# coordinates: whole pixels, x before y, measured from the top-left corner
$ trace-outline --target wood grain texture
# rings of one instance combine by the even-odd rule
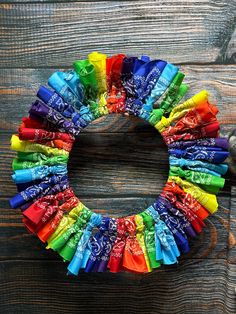
[[[132,1],[108,1],[92,3],[88,2],[35,4],[0,4],[0,26],[2,30],[0,36],[0,67],[36,67],[64,65],[69,66],[75,59],[83,58],[92,50],[102,50],[106,53],[111,54],[120,52],[137,55],[146,54],[176,63],[197,63],[232,62],[235,57],[235,48],[227,49],[235,28],[235,1],[210,0],[194,1],[196,0],[174,1],[170,0],[164,1],[149,0],[136,2]]]
[[[206,220],[206,227],[201,235],[191,241],[191,252],[181,258],[178,266],[166,267],[144,276],[124,273],[116,275],[108,273],[100,274],[82,274],[77,278],[66,277],[66,266],[54,252],[46,250],[37,238],[27,233],[21,222],[20,210],[10,209],[8,200],[16,191],[11,179],[11,162],[15,153],[9,150],[10,133],[16,132],[21,117],[25,115],[38,87],[43,84],[55,69],[69,69],[73,61],[96,49],[111,54],[121,51],[139,55],[143,53],[179,64],[190,86],[188,97],[204,88],[208,88],[218,105],[222,136],[228,136],[236,126],[236,28],[236,1],[206,0],[126,1],[0,0],[0,170],[0,294],[1,314],[93,313],[122,314],[232,314],[236,313],[236,178],[229,172],[226,178],[226,186],[218,195],[219,211]],[[99,119],[84,130],[73,148],[69,166],[70,182],[76,193],[87,206],[104,215],[108,214],[115,217],[138,212],[150,205],[159,193],[166,180],[168,173],[167,150],[161,138],[154,129],[139,119],[114,115]]]
[[[31,312],[36,314],[41,313],[127,313],[135,314],[140,313],[156,313],[160,314],[173,313],[184,313],[197,314],[201,313],[216,314],[234,313],[234,288],[232,284],[235,279],[235,265],[228,266],[224,259],[211,260],[206,259],[202,260],[183,261],[176,267],[170,267],[156,271],[146,276],[141,276],[123,273],[119,276],[110,273],[102,274],[81,274],[79,278],[65,277],[64,266],[61,262],[49,261],[8,261],[0,263],[3,276],[1,302],[1,312],[6,313],[20,313],[25,314]],[[50,276],[50,282],[44,279]],[[199,303],[199,296],[202,297]]]

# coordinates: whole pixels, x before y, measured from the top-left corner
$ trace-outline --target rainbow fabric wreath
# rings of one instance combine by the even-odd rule
[[[37,93],[37,100],[31,104],[28,117],[23,118],[17,135],[11,137],[11,148],[17,152],[17,157],[13,161],[13,179],[17,186],[18,194],[11,198],[10,203],[13,208],[21,207],[24,224],[29,231],[37,235],[41,241],[47,243],[47,247],[57,252],[68,265],[68,274],[77,275],[82,268],[86,272],[105,272],[108,268],[111,272],[128,271],[144,274],[163,265],[176,264],[179,256],[189,251],[189,239],[197,236],[205,226],[204,219],[215,212],[218,206],[216,195],[226,182],[222,177],[227,171],[228,166],[223,162],[228,156],[228,143],[226,138],[219,138],[219,123],[216,117],[218,110],[208,99],[209,94],[205,89],[189,99],[185,96],[189,87],[183,83],[184,75],[177,67],[162,60],[150,60],[148,56],[133,57],[120,54],[110,57],[93,51],[86,60],[75,61],[73,65],[74,69],[68,72],[55,72],[48,80],[49,87],[41,86]],[[120,113],[139,117],[147,121],[159,131],[168,147],[170,168],[168,180],[161,194],[151,206],[136,215],[119,218],[104,217],[87,208],[74,194],[69,185],[67,173],[67,163],[73,143],[83,129],[91,122],[100,117],[112,113]]]

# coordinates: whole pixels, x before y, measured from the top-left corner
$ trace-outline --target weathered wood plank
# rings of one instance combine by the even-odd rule
[[[168,60],[169,62],[182,63],[201,62],[199,63],[232,62],[235,55],[235,47],[230,52],[227,48],[235,27],[235,1],[207,0],[198,1],[190,0],[175,2],[171,0],[159,2],[149,0],[136,2],[130,1],[79,2],[75,3],[21,4],[1,4],[0,9],[0,26],[2,30],[0,37],[1,44],[0,51],[0,67],[31,67],[56,66],[60,65],[69,66],[75,59],[83,58],[92,50],[102,50],[106,53],[111,54],[122,52],[134,55],[146,54]]]
[[[205,260],[183,261],[176,267],[167,267],[145,276],[141,276],[124,273],[117,275],[108,273],[100,274],[82,274],[77,278],[66,277],[65,264],[60,262],[40,261],[8,261],[0,263],[1,271],[1,313],[5,314],[12,313],[61,313],[155,313],[163,314],[170,313],[176,314],[181,313],[196,314],[200,313],[215,314],[235,313],[235,297],[233,283],[235,279],[235,266],[227,264],[224,259],[212,260]]]
[[[16,131],[22,116],[27,115],[27,111],[31,102],[35,99],[35,95],[40,85],[46,84],[48,77],[57,69],[0,69],[0,90],[1,100],[0,113],[1,117],[0,128]],[[235,105],[236,101],[236,65],[227,65],[223,66],[219,65],[203,66],[189,65],[191,66],[181,66],[180,68],[186,75],[185,81],[190,85],[190,90],[186,97],[189,97],[203,89],[209,90],[213,97],[217,101],[217,105],[220,111],[218,115],[219,119],[224,125],[224,132],[229,133],[233,126],[229,124],[235,124],[236,118],[236,109]],[[87,132],[130,132],[144,131],[144,124],[140,119],[132,118],[124,118],[117,114],[112,116],[104,117],[97,120],[84,131]],[[150,131],[150,127],[146,130]]]
[[[231,211],[230,209],[229,225],[230,229],[229,227],[228,246],[229,247],[228,254],[228,261],[231,263],[236,264],[236,186],[234,185],[232,186],[231,195],[231,201],[230,205]]]

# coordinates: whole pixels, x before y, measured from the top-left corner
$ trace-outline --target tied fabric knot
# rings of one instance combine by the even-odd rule
[[[71,134],[59,132],[55,132],[49,131],[42,129],[35,128],[20,127],[18,131],[20,140],[29,140],[33,141],[48,140],[61,140],[66,143],[70,144],[74,144],[73,143],[75,139]]]
[[[66,189],[66,190],[55,195],[50,195],[43,197],[39,199],[26,209],[23,213],[24,218],[23,221],[28,230],[33,233],[37,233],[48,220],[59,210],[60,203],[67,202],[70,198],[75,197],[73,191],[70,189]]]
[[[112,218],[109,219],[108,232],[105,239],[105,236],[104,239],[105,244],[103,245],[103,249],[101,253],[99,265],[97,267],[97,272],[104,272],[107,268],[111,252],[113,246],[116,239],[117,227],[117,223],[116,219]]]
[[[147,264],[146,263],[144,254],[141,247],[140,246],[136,236],[136,228],[135,223],[134,216],[129,216],[131,217],[126,217],[124,221],[126,229],[126,231],[128,234],[126,239],[123,257],[123,268],[137,273],[144,273],[148,272]]]
[[[206,138],[193,140],[187,141],[182,141],[171,143],[169,146],[169,148],[178,149],[186,149],[186,148],[194,146],[195,147],[205,147],[205,149],[208,147],[214,147],[219,148],[222,150],[228,150],[229,148],[229,146],[227,138],[223,138],[219,137],[220,138]]]
[[[29,187],[17,194],[13,197],[9,201],[12,208],[16,208],[21,206],[30,201],[31,201],[37,197],[41,193],[45,191],[49,191],[52,186],[60,182],[68,179],[66,175],[65,176],[61,176],[53,175],[54,176],[44,178],[39,184],[29,186]]]
[[[174,78],[178,71],[178,68],[175,66],[171,64],[165,63],[163,63],[163,67],[161,75],[160,75],[152,89],[150,94],[146,101],[146,103],[150,104],[152,106],[165,92]]]
[[[174,216],[169,214],[165,205],[163,202],[163,198],[159,198],[154,202],[154,207],[157,212],[160,216],[161,220],[163,220],[168,227],[172,232],[179,249],[184,253],[186,253],[190,250],[188,242],[187,237],[183,229],[183,227],[179,220]]]
[[[202,146],[195,146],[191,147],[187,147],[186,149],[170,148],[168,149],[170,156],[176,157],[177,158],[181,158],[181,157],[192,160],[200,160],[218,164],[224,162],[225,159],[229,156],[229,152],[227,151],[221,150],[221,148],[217,148]]]
[[[50,244],[50,248],[51,248],[55,251],[56,251],[61,255],[64,260],[70,261],[72,258],[76,250],[77,245],[83,233],[85,227],[92,213],[85,207],[84,206],[81,212],[80,212],[78,217],[76,221],[63,233],[58,237],[51,242]]]
[[[213,175],[201,172],[194,171],[188,170],[183,170],[182,168],[173,166],[170,166],[169,176],[176,176],[183,177],[189,181],[195,183],[205,186],[210,186],[214,187],[221,188],[224,186],[225,180],[224,178],[221,178],[217,176],[213,176]]]
[[[75,107],[75,108],[79,108],[84,104],[82,104],[84,97],[84,90],[83,86],[80,82],[79,78],[76,73],[75,71],[63,72],[58,71],[54,73],[53,73],[48,80],[48,85],[53,88],[56,92],[56,93],[60,95],[65,102]]]
[[[162,196],[168,200],[178,209],[184,214],[193,227],[196,232],[199,233],[202,231],[202,227],[205,226],[205,225],[201,219],[192,211],[189,208],[179,201],[178,201],[176,196],[172,190],[167,187],[165,187],[161,195]]]
[[[116,220],[108,217],[104,217],[101,224],[99,228],[99,231],[94,237],[91,241],[90,247],[91,249],[91,253],[85,267],[85,272],[89,272],[94,271],[99,272],[103,272],[106,270],[112,246],[115,240],[115,235],[117,227]]]
[[[126,56],[122,54],[118,54],[107,59],[107,97],[107,106],[109,113],[123,113],[125,110],[126,91],[125,90],[122,83],[122,73],[123,61],[126,57]]]
[[[170,126],[162,132],[163,137],[164,136],[169,136],[173,135],[177,133],[183,133],[183,131],[187,131],[187,130],[206,125],[216,121],[216,115],[218,111],[214,106],[207,101],[205,103],[201,103],[196,107],[189,111],[179,120],[177,122],[174,126]]]
[[[148,226],[152,225],[151,226],[151,231],[150,235],[151,239],[155,241],[155,244],[152,250],[156,251],[155,252],[155,259],[159,264],[162,263],[166,265],[174,264],[178,262],[177,258],[180,254],[178,247],[176,243],[173,235],[171,231],[167,226],[164,221],[161,220],[159,215],[156,211],[153,206],[149,206],[145,212],[145,220]]]
[[[14,158],[12,164],[13,171],[25,169],[28,169],[43,165],[47,165],[49,166],[57,164],[61,164],[66,165],[68,160],[68,156],[64,155],[60,156],[46,157],[48,156],[38,153],[35,154],[41,155],[45,157],[45,159],[40,157],[38,160],[39,161],[32,161],[28,160],[25,158],[18,158],[23,155],[19,155],[18,153],[17,158]],[[25,154],[29,154],[27,153],[22,153]]]
[[[160,121],[165,111],[163,110],[165,109],[158,108],[157,109],[153,109],[150,114],[149,119],[149,123],[154,126],[156,123]]]
[[[135,220],[136,228],[136,236],[139,244],[143,252],[148,270],[149,273],[152,269],[150,264],[149,257],[147,252],[147,248],[145,240],[145,234],[147,233],[144,234],[145,227],[143,218],[141,214],[139,215],[135,215],[134,220]]]
[[[44,225],[37,233],[37,234],[39,238],[42,242],[46,242],[48,239],[55,231],[59,225],[64,216],[64,213],[71,210],[77,206],[79,202],[78,198],[76,197],[71,189],[64,190],[65,194],[65,196],[63,193],[63,199],[59,199],[62,203],[59,207],[57,211],[55,216]]]
[[[76,251],[69,265],[68,266],[68,270],[69,274],[78,275],[79,271],[82,267],[84,260],[86,256],[85,252],[88,246],[89,241],[91,237],[93,229],[99,227],[102,221],[102,216],[98,214],[94,213],[91,216],[89,221],[81,238],[78,243]]]
[[[154,221],[152,217],[146,212],[143,212],[139,215],[142,216],[144,225],[145,225],[144,234],[144,239],[146,247],[148,257],[148,261],[147,265],[149,270],[160,267],[161,264],[160,263],[156,258],[156,253],[155,236]]]
[[[208,217],[209,213],[208,212],[197,200],[193,198],[191,194],[187,193],[182,189],[181,189],[179,185],[178,185],[174,182],[168,181],[165,186],[164,189],[164,190],[172,192],[188,209],[192,211],[202,220],[203,220]]]
[[[122,270],[122,263],[124,250],[125,246],[126,234],[126,230],[124,220],[124,218],[118,218],[117,220],[116,218],[117,228],[117,235],[113,246],[111,252],[108,264],[108,269],[109,267],[110,272],[114,272],[114,273],[118,272]]]
[[[47,249],[51,248],[51,244],[63,234],[76,222],[82,211],[84,207],[84,205],[79,201],[76,206],[69,210],[69,212],[64,214],[61,220],[56,228],[54,233],[50,235],[50,236],[47,240],[48,246],[46,247]]]
[[[207,101],[209,95],[207,91],[204,90],[199,93],[195,95],[191,98],[182,103],[183,104],[178,105],[172,109],[168,118],[165,122],[165,124],[163,124],[162,120],[158,122],[155,126],[156,129],[161,133],[172,123],[181,118],[189,111],[193,108]]]
[[[33,115],[41,118],[46,119],[56,127],[58,127],[60,131],[65,131],[68,133],[72,134],[73,136],[77,136],[80,132],[81,131],[81,127],[75,126],[75,124],[71,121],[70,121],[66,118],[59,112],[43,103],[42,101],[36,100],[31,106],[30,111],[29,109],[30,116]]]
[[[45,87],[46,86],[41,86],[38,91],[37,96],[45,103],[50,107],[54,109],[60,113],[63,116],[68,119],[69,118],[78,129],[78,127],[82,128],[87,127],[88,123],[94,120],[94,118],[88,107],[81,105],[79,109],[77,109],[70,104],[64,102],[62,98],[55,92],[53,92]]]
[[[173,205],[169,200],[160,195],[161,196],[157,199],[162,203],[160,204],[164,205],[168,212],[173,215],[176,219],[177,218],[182,228],[183,234],[185,234],[190,237],[196,237],[196,233],[188,220],[183,213],[180,212],[179,209],[174,206]]]
[[[187,91],[188,87],[185,85],[180,88],[182,82],[184,78],[184,74],[180,72],[178,72],[174,77],[167,91],[159,105],[159,109],[153,109],[153,105],[150,103],[145,103],[144,108],[147,104],[149,109],[145,114],[146,115],[141,115],[142,117],[148,121],[153,125],[154,125],[159,121],[160,121],[164,113],[166,113],[170,112],[173,107],[180,102],[180,101]]]
[[[193,184],[189,181],[183,180],[179,177],[175,176],[170,176],[168,180],[174,182],[180,186],[186,193],[190,193],[192,196],[194,198],[212,214],[213,213],[218,209],[218,205],[216,197],[216,195],[211,194],[205,191],[198,186]]]
[[[104,247],[105,243],[106,234],[108,230],[109,224],[109,218],[107,217],[103,217],[98,231],[92,238],[89,244],[90,255],[86,251],[88,257],[87,261],[85,265],[85,272],[89,272],[96,271],[100,260],[100,256]]]
[[[215,121],[203,126],[197,126],[196,128],[188,129],[189,130],[179,134],[177,134],[177,133],[170,136],[163,136],[163,138],[167,145],[171,144],[173,142],[181,140],[190,140],[199,139],[205,137],[217,137],[219,132],[220,126],[219,122],[217,121]]]
[[[171,166],[181,167],[182,168],[184,167],[190,170],[207,173],[212,175],[219,176],[223,175],[227,172],[228,168],[228,164],[213,164],[211,163],[198,160],[191,160],[182,158],[178,158],[171,156],[169,158],[169,162]]]
[[[56,148],[52,148],[47,146],[36,143],[35,143],[28,141],[21,141],[17,135],[12,135],[11,140],[11,149],[16,151],[19,152],[39,152],[49,156],[55,155],[54,156],[66,155],[67,156],[70,154],[66,151],[61,149]]]
[[[141,57],[141,59],[135,59],[134,64],[133,73],[133,77],[129,80],[125,82],[125,86],[128,95],[126,105],[126,112],[131,114],[138,115],[142,114],[141,111],[146,98],[147,98],[153,89],[156,82],[159,78],[163,70],[167,63],[161,60],[156,60],[150,61],[149,58]]]
[[[39,166],[34,168],[22,170],[16,170],[12,177],[15,183],[24,183],[36,180],[42,179],[51,174],[64,175],[68,174],[67,173],[67,167],[63,165],[48,166],[44,165],[46,166]]]

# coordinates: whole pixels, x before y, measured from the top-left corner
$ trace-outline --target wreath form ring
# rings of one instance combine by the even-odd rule
[[[28,117],[23,118],[17,135],[11,137],[11,148],[17,152],[17,157],[13,159],[13,178],[19,193],[10,199],[11,208],[21,208],[24,225],[51,249],[57,252],[68,263],[68,274],[77,275],[82,268],[86,272],[105,272],[108,268],[111,272],[128,271],[138,273],[146,273],[161,266],[177,263],[180,255],[189,252],[189,238],[196,237],[204,227],[204,219],[216,211],[218,206],[216,196],[225,181],[222,177],[229,167],[223,162],[228,156],[228,143],[226,138],[219,137],[219,123],[216,117],[218,110],[208,99],[209,93],[204,90],[192,97],[187,99],[185,95],[188,91],[188,86],[183,83],[184,75],[176,66],[161,60],[150,60],[149,56],[135,57],[120,54],[109,57],[102,53],[91,52],[86,60],[75,61],[73,65],[74,69],[68,72],[56,71],[48,80],[49,87],[41,86],[36,94],[38,98],[31,106]],[[121,113],[140,117],[149,122],[159,131],[168,147],[170,168],[167,182],[162,192],[153,204],[137,215],[119,218],[104,217],[88,209],[74,194],[69,185],[67,174],[67,161],[75,139],[79,134],[91,121],[111,113]]]

